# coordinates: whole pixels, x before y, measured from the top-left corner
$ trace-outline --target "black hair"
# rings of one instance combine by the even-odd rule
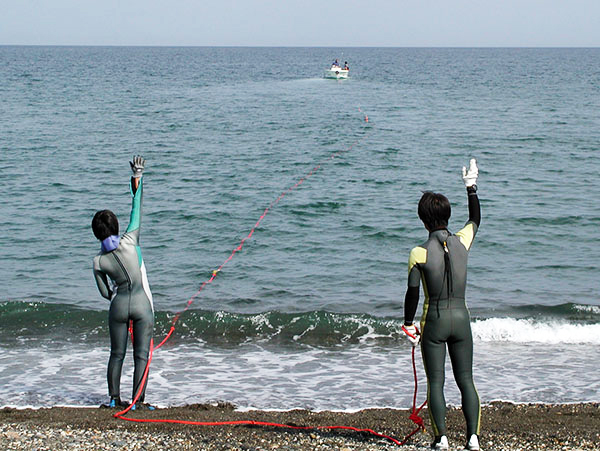
[[[439,193],[436,193],[429,191],[423,193],[418,205],[418,216],[423,222],[426,228],[430,231],[446,228],[451,214],[451,206],[449,200],[443,195]]]
[[[119,231],[119,224],[116,215],[112,211],[108,210],[101,210],[96,213],[92,221],[92,229],[95,236],[98,240],[102,241],[108,237],[112,235],[118,235]]]

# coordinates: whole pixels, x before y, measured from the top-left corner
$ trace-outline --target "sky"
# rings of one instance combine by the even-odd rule
[[[0,45],[124,45],[179,46],[289,46],[350,47],[363,46],[410,47],[600,47],[600,0],[161,0],[0,0]]]

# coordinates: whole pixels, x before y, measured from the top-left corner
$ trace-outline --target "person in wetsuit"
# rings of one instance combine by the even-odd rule
[[[445,419],[446,407],[444,391],[446,348],[449,353],[455,379],[461,393],[463,411],[467,427],[467,445],[465,449],[479,451],[480,401],[472,378],[473,344],[469,313],[465,301],[468,254],[480,223],[480,208],[476,185],[478,170],[475,159],[471,159],[468,172],[463,166],[463,176],[468,196],[469,219],[463,228],[454,235],[446,229],[451,212],[450,202],[441,194],[426,191],[419,202],[418,214],[429,234],[428,240],[423,244],[412,249],[409,259],[408,274],[408,286],[405,298],[404,329],[413,345],[417,345],[420,337],[421,348],[428,386],[427,398],[431,423],[435,438],[432,449],[448,449]],[[419,285],[422,280],[425,295],[420,333],[413,323],[419,299]]]
[[[126,352],[129,322],[132,322],[134,359],[133,398],[137,394],[146,368],[153,333],[154,319],[152,294],[149,287],[139,242],[142,207],[143,185],[142,177],[145,161],[142,157],[136,155],[130,163],[133,174],[130,181],[131,192],[133,197],[129,224],[125,233],[119,238],[119,226],[117,218],[110,210],[98,211],[93,218],[92,225],[93,232],[97,239],[101,241],[101,250],[93,261],[93,271],[98,289],[103,297],[111,301],[109,311],[109,325],[111,348],[107,374],[110,402],[109,407],[128,406],[120,398],[120,381],[123,362]],[[133,408],[151,407],[144,403],[146,385],[145,383],[138,401]],[[108,279],[112,282],[112,289]]]

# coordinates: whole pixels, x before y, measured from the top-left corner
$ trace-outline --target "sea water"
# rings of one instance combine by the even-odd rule
[[[174,316],[197,293],[169,341],[153,355],[147,400],[160,406],[225,400],[241,408],[354,410],[369,407],[409,408],[413,391],[411,349],[401,330],[409,251],[428,237],[415,211],[423,190],[446,193],[452,204],[451,230],[458,231],[469,216],[461,169],[473,157],[478,158],[482,223],[470,255],[467,295],[474,338],[474,377],[482,401],[547,402],[600,402],[600,254],[598,250],[600,173],[600,49],[537,49],[0,47],[0,406],[96,405],[107,400],[106,367],[109,354],[107,303],[98,293],[91,273],[92,259],[100,248],[89,227],[95,210],[113,209],[125,230],[130,209],[128,160],[137,153],[146,158],[141,246],[154,298],[157,341],[167,334]],[[244,245],[199,294],[198,290],[248,234],[268,206],[283,193]],[[350,64],[349,80],[324,80],[323,72],[335,57]],[[128,351],[122,382],[124,399],[131,395],[132,354]],[[448,403],[461,403],[448,365],[446,390]],[[423,367],[417,354],[421,400],[425,396]]]

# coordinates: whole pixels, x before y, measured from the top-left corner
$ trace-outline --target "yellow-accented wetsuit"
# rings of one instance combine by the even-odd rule
[[[469,203],[469,219],[463,229],[453,235],[446,229],[431,231],[428,240],[423,244],[412,249],[409,260],[408,288],[405,300],[405,324],[412,324],[417,308],[419,296],[419,285],[422,280],[425,298],[421,323],[421,348],[428,384],[428,402],[431,424],[436,437],[446,434],[445,414],[446,406],[443,390],[445,375],[446,346],[450,355],[454,376],[461,393],[463,411],[467,425],[467,437],[479,433],[480,413],[480,401],[472,378],[473,344],[470,322],[470,316],[465,301],[465,294],[467,274],[467,257],[480,222],[480,208],[475,186],[467,188]]]

